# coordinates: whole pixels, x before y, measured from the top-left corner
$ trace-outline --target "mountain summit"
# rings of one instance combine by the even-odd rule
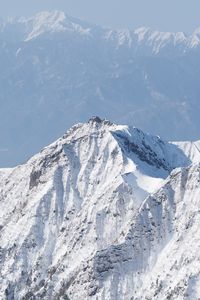
[[[66,299],[71,300],[84,299],[119,300],[142,299],[195,299],[199,298],[199,244],[198,233],[199,223],[198,212],[200,167],[198,163],[200,156],[198,149],[199,143],[168,143],[157,137],[149,135],[134,127],[115,124],[95,116],[86,123],[80,123],[72,127],[58,140],[42,150],[24,164],[11,169],[0,169],[0,299]]]

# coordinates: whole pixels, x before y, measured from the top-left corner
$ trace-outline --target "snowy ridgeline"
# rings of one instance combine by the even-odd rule
[[[42,12],[31,18],[0,20],[0,108],[0,134],[1,138],[0,153],[0,167],[14,166],[20,163],[60,136],[65,130],[77,122],[84,122],[92,115],[98,115],[103,116],[118,123],[133,125],[152,134],[158,134],[165,139],[180,140],[195,140],[199,138],[199,129],[200,125],[199,112],[200,108],[199,95],[200,61],[200,29],[188,36],[183,33],[169,33],[154,31],[147,28],[141,28],[134,30],[113,30],[94,25],[71,17],[61,12]]]
[[[8,40],[12,41],[18,39],[27,42],[33,39],[37,39],[38,37],[48,33],[55,33],[74,32],[80,34],[86,38],[93,37],[97,34],[102,38],[113,43],[115,47],[126,46],[136,48],[140,43],[145,45],[144,51],[148,49],[149,53],[159,54],[166,47],[174,48],[175,51],[184,53],[190,49],[197,48],[200,44],[200,28],[197,28],[191,35],[187,35],[183,32],[171,33],[173,32],[162,32],[153,30],[147,27],[141,27],[134,30],[114,30],[96,25],[90,23],[79,19],[74,18],[61,11],[43,11],[30,18],[21,17],[19,18],[9,18],[0,20],[0,32],[6,36]],[[18,35],[14,37],[13,33],[18,33]]]
[[[95,117],[86,123],[73,126],[65,135],[33,157],[25,164],[12,169],[0,169],[0,299],[37,299],[98,300],[189,299],[200,299],[200,257],[199,250],[200,206],[199,202],[200,188],[200,142],[192,143],[167,143],[157,137],[146,134],[136,128],[118,125]]]

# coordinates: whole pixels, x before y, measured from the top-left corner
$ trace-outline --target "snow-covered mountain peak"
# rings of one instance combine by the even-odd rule
[[[173,144],[162,140],[158,137],[147,134],[134,127],[116,124],[98,117],[93,117],[87,122],[74,125],[59,139],[41,151],[24,164],[12,169],[0,170],[0,299],[31,299],[36,296],[40,299],[75,299],[126,300],[136,294],[141,299],[141,288],[147,294],[163,293],[163,289],[157,289],[156,282],[159,281],[157,260],[163,268],[169,269],[162,257],[166,250],[170,265],[175,271],[176,263],[175,259],[165,247],[172,239],[172,251],[176,250],[176,243],[183,239],[183,228],[189,228],[192,219],[199,211],[194,207],[199,194],[199,165],[189,166],[193,159],[197,159],[199,152],[191,151],[192,147],[198,148],[199,144],[191,145],[185,143]],[[157,275],[150,280],[155,284],[148,288],[149,272]],[[163,280],[168,280],[165,273],[162,273]],[[172,171],[175,167],[185,167]],[[186,209],[190,204],[190,210]]]
[[[32,30],[29,34],[26,40],[27,41],[37,37],[43,33],[50,32],[61,32],[65,31],[66,27],[65,29],[64,23],[66,19],[66,14],[65,16],[64,12],[58,11],[48,12],[50,11],[39,12],[34,18],[31,19],[32,25]]]
[[[91,118],[85,123],[80,123],[73,126],[65,133],[61,139],[52,144],[53,146],[62,144],[63,146],[67,143],[72,143],[83,138],[88,137],[101,138],[101,142],[108,137],[110,141],[114,141],[126,156],[132,156],[132,159],[137,159],[147,164],[153,165],[157,168],[160,168],[168,172],[177,167],[189,165],[195,158],[189,157],[184,145],[180,143],[180,148],[179,143],[175,144],[164,141],[159,137],[144,133],[143,131],[135,127],[131,126],[114,124],[108,120],[100,118],[97,116]],[[158,165],[155,165],[157,161]]]
[[[37,14],[33,17],[28,20],[28,23],[31,24],[32,29],[27,38],[26,37],[26,41],[36,38],[42,34],[47,33],[61,33],[67,31],[73,31],[78,32],[82,34],[89,34],[90,29],[85,27],[82,27],[77,21],[77,19],[75,23],[74,19],[69,16],[62,11],[42,11]]]
[[[97,171],[102,162],[102,158],[106,153],[105,163],[109,166],[111,161],[117,161],[118,170],[112,167],[113,170],[108,172],[115,174],[121,170],[121,176],[119,181],[131,185],[140,200],[144,199],[148,193],[155,191],[160,184],[169,174],[173,169],[178,167],[187,166],[191,163],[191,160],[179,146],[163,141],[158,137],[149,135],[134,127],[123,125],[117,125],[107,120],[96,117],[92,117],[88,122],[76,124],[67,131],[62,137],[44,149],[30,160],[29,164],[34,173],[42,167],[42,172],[46,172],[46,165],[54,166],[55,162],[59,162],[65,165],[65,158],[69,153],[73,153],[72,157],[77,156],[79,161],[80,168],[85,169],[85,164],[89,164],[88,160],[92,159],[91,164],[95,163],[95,168],[94,173],[96,178],[98,178]]]

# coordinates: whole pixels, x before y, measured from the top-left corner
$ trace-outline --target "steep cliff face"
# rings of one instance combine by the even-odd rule
[[[188,166],[198,159],[198,152],[190,156],[186,150],[189,146],[164,142],[160,138],[145,134],[140,130],[126,126],[116,125],[108,121],[94,117],[86,123],[73,126],[63,137],[44,149],[24,164],[12,169],[0,169],[0,299],[113,299],[162,299],[179,296],[183,300],[183,293],[197,293],[198,276],[197,270],[192,267],[197,261],[198,241],[198,225],[199,165]],[[182,169],[171,170],[178,167],[186,167]],[[169,284],[171,279],[174,284]]]

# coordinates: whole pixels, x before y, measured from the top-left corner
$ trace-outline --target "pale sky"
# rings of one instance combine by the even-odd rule
[[[191,33],[195,28],[200,27],[200,0],[0,0],[0,16],[29,16],[41,10],[62,10],[75,17],[83,19],[98,24],[115,28],[134,28],[142,26],[147,26],[156,29],[166,31],[184,31],[187,33]]]

